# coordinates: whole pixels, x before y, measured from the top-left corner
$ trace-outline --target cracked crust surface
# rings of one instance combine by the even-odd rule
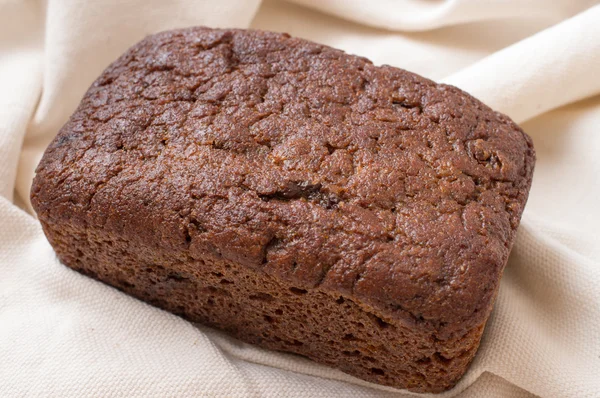
[[[254,31],[193,28],[151,35],[125,53],[100,76],[45,153],[32,188],[32,202],[49,239],[65,264],[186,317],[220,327],[247,341],[308,356],[368,380],[418,391],[438,391],[450,387],[466,369],[490,312],[529,190],[535,159],[531,139],[509,119],[456,88],[439,84],[397,68],[373,66],[369,60],[283,34]],[[342,336],[358,334],[347,319],[339,321],[341,336],[324,340],[323,346],[307,347],[308,334],[289,338],[268,319],[285,319],[282,308],[266,298],[257,309],[249,305],[245,329],[233,318],[212,313],[188,294],[222,300],[220,311],[231,312],[247,295],[268,294],[277,304],[291,299],[294,314],[302,314],[303,306],[325,300],[328,312],[355,319],[369,313],[379,327],[361,340],[392,341],[394,332],[404,343],[395,348],[399,361],[410,361],[412,367],[388,365],[384,351],[367,354],[368,348]],[[206,291],[210,272],[222,274],[236,271],[231,285],[213,282],[228,294]],[[340,341],[339,357],[324,358],[328,340]],[[327,327],[312,319],[317,334],[327,334]],[[306,314],[298,320],[286,319],[289,328],[306,322]],[[265,324],[279,332],[261,336]],[[344,309],[333,304],[340,298],[352,307]],[[263,280],[262,287],[247,283],[247,278]],[[363,358],[376,358],[376,367]]]

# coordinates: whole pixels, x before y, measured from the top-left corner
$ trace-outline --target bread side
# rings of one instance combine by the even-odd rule
[[[440,85],[400,69],[373,66],[368,60],[317,44],[269,32],[193,28],[150,36],[113,63],[90,88],[77,110],[46,151],[32,189],[32,202],[49,239],[63,263],[182,316],[227,330],[243,340],[276,349],[297,352],[367,380],[417,391],[439,391],[451,387],[465,370],[478,346],[530,187],[534,158],[531,141],[516,124],[454,87]]]

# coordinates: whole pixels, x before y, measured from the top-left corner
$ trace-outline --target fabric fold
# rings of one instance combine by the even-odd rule
[[[494,109],[509,115],[518,123],[523,122],[547,111],[588,97],[600,93],[600,79],[598,74],[600,64],[600,6],[595,6],[574,17],[493,54],[453,75],[442,80],[446,83],[454,85],[472,94]]]
[[[504,19],[545,19],[556,22],[573,15],[593,5],[595,1],[578,0],[580,1],[561,0],[549,2],[542,0],[531,0],[515,1],[493,0],[482,1],[472,0],[407,0],[400,2],[392,0],[383,0],[372,2],[367,2],[359,0],[287,0],[299,4],[355,22],[368,25],[373,27],[399,31],[424,31],[459,24]]]

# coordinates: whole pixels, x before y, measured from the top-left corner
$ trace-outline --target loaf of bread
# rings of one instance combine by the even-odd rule
[[[535,158],[531,140],[515,123],[462,91],[389,66],[375,66],[367,59],[283,34],[257,31],[193,28],[156,34],[141,41],[108,67],[86,93],[80,105],[45,152],[32,187],[31,200],[47,237],[63,264],[161,308],[224,331],[244,341],[272,349],[299,354],[371,382],[421,392],[438,392],[451,388],[464,373],[475,354],[493,303],[530,187]]]

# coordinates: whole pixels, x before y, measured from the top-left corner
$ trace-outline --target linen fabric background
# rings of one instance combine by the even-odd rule
[[[533,137],[538,158],[531,194],[481,347],[470,369],[457,386],[439,397],[600,397],[600,33],[600,6],[593,1],[575,0],[295,0],[295,4],[275,1],[145,0],[0,0],[0,397],[43,396],[70,397],[112,396],[299,397],[404,397],[416,394],[370,384],[298,357],[259,349],[152,307],[68,269],[58,262],[29,206],[29,187],[43,150],[72,113],[88,86],[111,61],[144,36],[162,30],[195,25],[253,28],[282,31],[368,57],[377,64],[391,64],[464,89],[497,110],[508,114]]]

